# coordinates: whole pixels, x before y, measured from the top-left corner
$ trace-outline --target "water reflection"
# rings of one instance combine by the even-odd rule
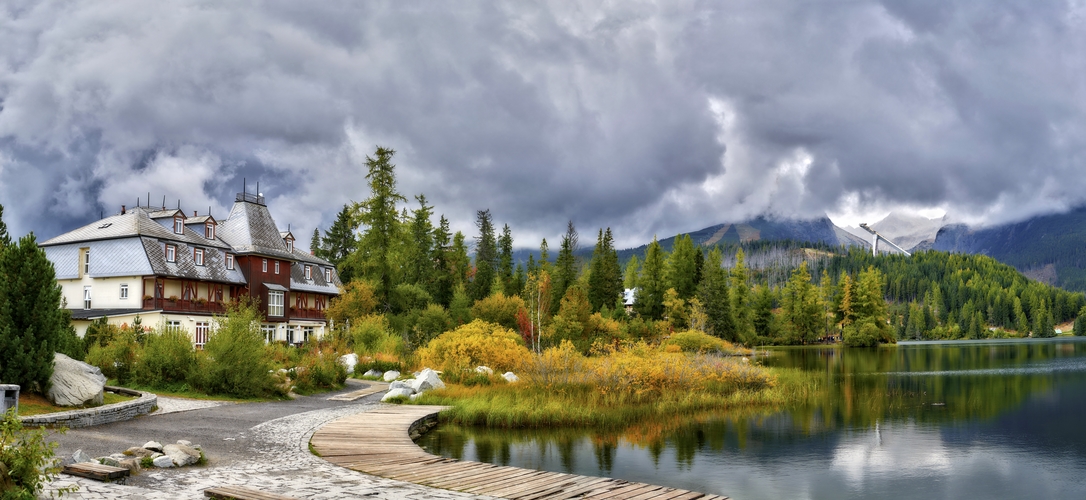
[[[440,455],[538,469],[622,478],[728,495],[741,500],[764,498],[1086,498],[1086,433],[1081,431],[1081,416],[1086,414],[1086,343],[1062,339],[1055,341],[988,342],[963,344],[916,343],[880,350],[784,349],[766,361],[775,366],[800,368],[823,384],[820,392],[799,407],[769,415],[703,417],[680,424],[647,424],[620,434],[600,434],[568,429],[504,431],[443,426],[425,437],[422,445]],[[663,416],[661,422],[675,422],[675,416]]]

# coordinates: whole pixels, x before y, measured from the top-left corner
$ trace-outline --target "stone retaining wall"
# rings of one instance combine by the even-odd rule
[[[129,420],[138,416],[150,413],[157,405],[157,396],[150,393],[143,393],[120,387],[107,386],[103,389],[109,392],[138,397],[138,399],[90,408],[80,409],[33,416],[19,417],[24,426],[40,426],[78,428]]]
[[[425,416],[415,421],[409,426],[408,433],[409,436],[412,441],[416,441],[427,432],[439,424],[439,411],[433,413]]]

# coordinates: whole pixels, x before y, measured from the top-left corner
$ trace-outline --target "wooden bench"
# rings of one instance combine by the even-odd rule
[[[219,486],[204,490],[204,496],[209,498],[222,499],[245,500],[294,500],[292,497],[260,491],[238,486]]]
[[[81,463],[76,463],[64,466],[62,472],[72,475],[107,482],[118,482],[123,484],[131,472],[126,468],[104,465],[93,462],[85,462]]]

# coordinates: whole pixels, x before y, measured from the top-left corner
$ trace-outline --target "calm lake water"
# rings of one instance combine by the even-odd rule
[[[898,347],[874,350],[817,348],[781,349],[765,360],[766,365],[800,368],[825,381],[828,393],[817,401],[771,415],[700,417],[696,422],[663,415],[660,423],[642,426],[619,435],[599,435],[577,430],[515,431],[440,426],[419,441],[431,454],[528,468],[625,479],[727,495],[738,500],[793,498],[869,498],[892,499],[983,498],[1086,498],[1086,342],[1070,338],[1057,339],[942,343],[902,343]]]

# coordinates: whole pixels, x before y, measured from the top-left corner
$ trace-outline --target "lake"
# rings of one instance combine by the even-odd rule
[[[963,341],[951,343],[910,342],[878,349],[808,348],[777,349],[759,361],[769,366],[798,368],[823,381],[827,389],[815,400],[772,414],[688,416],[662,415],[660,420],[613,435],[566,429],[509,431],[444,425],[425,435],[418,443],[433,454],[527,468],[625,479],[726,495],[738,500],[790,498],[865,498],[898,499],[975,498],[1086,498],[1086,340],[1064,338],[1039,340]]]

